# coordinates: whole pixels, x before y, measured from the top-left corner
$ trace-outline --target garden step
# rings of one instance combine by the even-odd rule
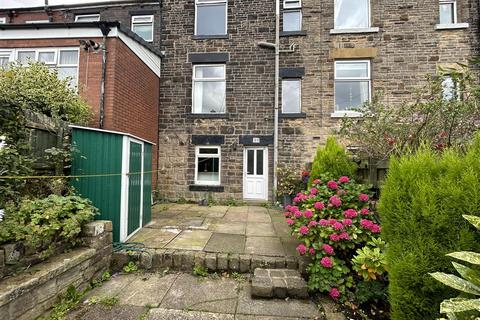
[[[271,298],[284,298],[288,297],[297,298],[307,298],[308,294],[307,285],[305,281],[297,270],[285,269],[273,269],[255,268],[252,280],[252,292],[251,290],[252,297]]]

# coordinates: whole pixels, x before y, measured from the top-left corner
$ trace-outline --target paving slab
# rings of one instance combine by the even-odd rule
[[[281,240],[285,254],[288,256],[299,256],[298,252],[296,249],[299,244],[303,243],[303,242],[299,240],[292,237],[282,237]]]
[[[213,234],[204,249],[204,251],[208,252],[231,253],[243,254],[245,250],[245,244],[246,238],[244,235],[232,234],[217,233],[213,233]]]
[[[257,315],[283,317],[292,317],[298,319],[313,319],[321,316],[320,312],[315,304],[309,300],[301,300],[291,299],[287,300],[281,299],[251,299],[251,289],[248,285],[245,289],[240,291],[237,309],[237,315],[243,314],[244,315]]]
[[[291,230],[289,226],[284,222],[286,221],[283,221],[279,222],[274,222],[272,223],[275,230],[277,236],[282,237],[290,237],[291,235]]]
[[[230,210],[224,215],[223,219],[224,221],[235,222],[247,222],[248,218],[248,212],[244,211],[234,212],[230,212]]]
[[[271,223],[271,217],[267,214],[269,213],[255,212],[249,212],[248,215],[248,222],[254,222],[267,223]]]
[[[93,296],[110,296],[108,297],[118,296],[122,292],[133,282],[137,280],[137,275],[133,274],[128,274],[126,275],[118,275],[112,276],[110,280],[102,283],[102,286],[96,288],[88,293],[84,298],[88,299]]]
[[[195,250],[203,250],[203,249],[212,235],[212,231],[198,230],[184,230],[172,241],[164,248],[172,249]]]
[[[177,229],[161,229],[161,230],[153,228],[143,228],[137,233],[128,241],[133,242],[137,242],[148,243],[148,248],[162,248],[166,245],[178,235],[182,231]]]
[[[245,235],[246,229],[246,223],[242,222],[217,222],[209,225],[209,230],[210,230],[217,233],[221,233],[234,234]]]
[[[211,279],[200,279],[188,274],[180,274],[163,300],[160,307],[170,309],[204,311],[218,313],[223,313],[234,314],[236,307],[238,295],[236,290],[237,284],[234,280],[223,278],[217,280]]]
[[[268,209],[264,207],[258,206],[248,206],[248,212],[251,213],[255,213],[268,214]]]
[[[235,320],[293,320],[304,319],[306,318],[292,317],[270,316],[248,315],[242,315],[238,314],[235,316]],[[319,319],[324,319],[322,318],[318,318]],[[317,319],[317,318],[313,318],[313,319]]]
[[[247,236],[276,236],[275,230],[272,224],[270,223],[250,222],[250,220],[247,224],[246,233]]]
[[[98,304],[94,304],[96,305],[83,306],[68,315],[65,319],[72,320],[120,320],[118,319],[127,320],[136,320],[140,319],[141,315],[146,312],[147,309],[143,307],[128,305],[117,305],[110,307],[105,306]]]
[[[235,319],[234,315],[230,314],[225,314],[206,312],[195,311],[181,310],[176,310],[160,308],[150,310],[147,319],[150,320],[233,320]]]
[[[267,237],[247,236],[245,247],[245,253],[250,254],[272,256],[283,256],[285,255],[283,247],[281,242],[279,238],[275,237]]]

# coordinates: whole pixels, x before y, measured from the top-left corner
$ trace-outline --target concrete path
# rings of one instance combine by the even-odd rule
[[[240,275],[200,278],[184,273],[163,274],[159,273],[118,275],[89,293],[84,301],[77,310],[69,314],[68,319],[75,320],[112,320],[116,319],[129,320],[166,320],[185,319],[206,320],[214,319],[261,320],[326,319],[320,311],[318,306],[310,300],[280,299],[274,299],[264,300],[251,298],[251,287],[248,279]],[[103,303],[114,297],[115,303]]]
[[[237,207],[217,206],[205,207],[188,204],[184,205],[178,204],[154,206],[152,212],[152,222],[131,238],[129,242],[143,242],[148,249],[170,249],[211,252],[216,253],[245,254],[278,257],[283,256],[298,256],[295,248],[300,242],[291,236],[282,211],[258,206],[247,206]]]

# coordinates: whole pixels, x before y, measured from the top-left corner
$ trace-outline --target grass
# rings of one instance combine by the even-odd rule
[[[208,270],[204,267],[199,265],[195,265],[193,269],[193,274],[197,277],[204,278],[208,276]]]

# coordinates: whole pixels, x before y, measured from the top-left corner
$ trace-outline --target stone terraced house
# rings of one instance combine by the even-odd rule
[[[144,128],[158,133],[158,193],[161,198],[198,200],[210,197],[216,200],[236,199],[261,200],[272,199],[274,182],[275,104],[275,54],[276,28],[276,2],[271,0],[201,0],[116,1],[75,5],[54,5],[25,9],[0,9],[0,24],[99,21],[118,21],[163,53],[159,91],[151,95],[159,95],[158,126]],[[439,67],[465,61],[479,54],[479,0],[328,0],[280,0],[279,48],[278,165],[301,169],[311,160],[317,145],[322,144],[343,117],[360,117],[354,109],[378,94],[387,103],[395,105],[410,98],[415,87],[420,85],[427,75],[436,75]],[[451,90],[453,85],[449,79],[445,79],[445,91]]]

